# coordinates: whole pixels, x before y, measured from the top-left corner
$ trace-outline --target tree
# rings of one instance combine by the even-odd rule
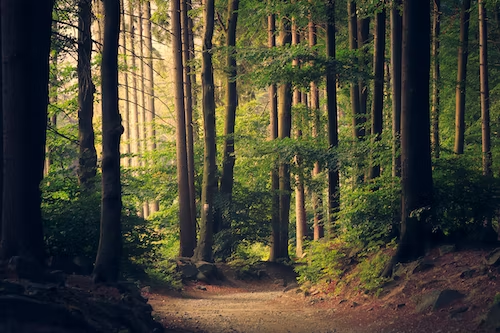
[[[123,131],[118,104],[118,45],[120,22],[120,0],[104,0],[104,35],[101,71],[102,100],[102,188],[100,237],[93,277],[94,282],[116,282],[118,278],[122,251],[121,216],[122,203],[121,196],[120,167],[120,138]]]
[[[6,261],[15,256],[22,256],[42,266],[45,257],[40,204],[41,200],[39,186],[43,176],[48,97],[49,57],[53,1],[2,0],[0,4],[2,73],[3,147],[3,173],[4,177],[3,192],[2,225],[0,251],[0,259]]]
[[[402,97],[401,128],[402,189],[402,212],[401,235],[394,262],[403,262],[413,260],[423,255],[425,251],[425,224],[430,215],[430,211],[432,204],[432,177],[430,143],[429,90],[430,50],[430,9],[429,2],[417,0],[404,0],[403,5]]]
[[[220,182],[220,196],[225,207],[231,207],[232,195],[234,179],[235,152],[234,143],[234,137],[236,112],[238,104],[237,85],[237,65],[235,56],[237,19],[238,15],[239,0],[230,0],[228,3],[228,20],[226,36],[226,45],[227,49],[226,54],[226,101],[224,131],[223,153],[222,168]],[[217,231],[228,227],[230,223],[230,216],[228,216],[227,209],[223,209],[223,213],[221,217],[221,224]]]
[[[125,1],[121,0],[120,3],[122,7],[121,28],[123,55],[124,66],[126,70],[123,75],[124,75],[124,116],[124,152],[127,157],[124,158],[125,164],[126,168],[131,166],[131,159],[128,155],[131,153],[130,134],[130,105],[129,82],[128,65],[128,61],[127,38],[126,19],[125,6]]]
[[[338,145],[337,95],[336,86],[336,71],[334,66],[331,66],[327,73],[326,80],[327,102],[328,124],[328,136],[329,150],[335,150]],[[330,163],[328,167],[328,221],[330,226],[333,226],[336,212],[337,213],[340,206],[339,183],[339,176],[338,165]],[[330,61],[335,59],[336,51],[336,46],[335,33],[336,29],[335,12],[335,0],[328,0],[327,5],[327,20],[328,18],[326,33],[326,46],[327,56]]]
[[[212,41],[214,29],[214,19],[215,7],[214,0],[205,0],[203,45],[202,52],[202,88],[203,94],[202,103],[204,122],[204,160],[202,190],[201,203],[201,217],[199,239],[193,258],[196,260],[211,261],[212,257],[214,210],[214,199],[217,189],[216,143],[215,122],[215,107],[214,82],[212,58]]]
[[[176,137],[177,165],[177,174],[179,202],[180,243],[180,256],[185,257],[192,257],[196,243],[196,234],[192,221],[189,186],[189,179],[187,165],[186,119],[185,112],[183,78],[182,45],[182,41],[180,21],[180,0],[175,0],[171,2],[172,37],[173,60],[173,68],[175,87],[175,111],[177,120]]]
[[[394,0],[392,6],[390,14],[391,30],[390,36],[391,40],[391,76],[392,118],[392,134],[393,138],[392,167],[392,173],[393,177],[399,177],[401,172],[400,141],[401,115],[401,67],[402,45],[402,18],[400,12],[401,0]]]
[[[352,124],[353,128],[353,136],[356,140],[364,136],[364,132],[362,128],[363,116],[361,113],[360,104],[360,98],[359,85],[353,82],[352,81],[350,92],[351,103],[353,120]],[[348,1],[348,13],[349,47],[352,52],[358,49],[357,36],[358,36],[357,29],[357,25],[356,2],[352,1]]]
[[[491,149],[490,126],[490,109],[489,92],[488,69],[488,43],[487,20],[487,13],[484,0],[478,0],[479,14],[479,41],[480,63],[480,83],[482,131],[482,160],[483,174],[488,177],[492,177],[492,156]]]
[[[431,141],[433,157],[438,159],[440,155],[439,123],[440,103],[440,65],[439,61],[440,43],[440,19],[441,15],[440,10],[440,0],[433,0],[433,16],[432,39],[432,71],[433,75],[432,82],[432,95],[431,126],[432,130]]]
[[[78,80],[78,103],[79,107],[78,111],[79,127],[79,160],[78,177],[81,187],[86,190],[92,190],[97,169],[97,155],[94,142],[94,133],[92,121],[94,112],[93,107],[95,87],[92,81],[91,62],[92,39],[91,34],[92,6],[92,0],[79,0],[78,5],[79,12],[78,17],[79,21],[78,28],[78,62],[77,66]]]
[[[468,55],[469,54],[468,47],[468,43],[469,25],[471,0],[463,0],[460,15],[460,42],[458,50],[458,69],[457,73],[456,96],[455,132],[455,143],[454,152],[457,154],[463,154],[464,150],[465,118],[466,79]]]
[[[359,17],[360,8],[358,6],[357,37],[357,44],[360,56],[357,60],[360,71],[368,72],[369,59],[368,58],[368,49],[367,45],[369,44],[370,21],[370,17]],[[368,108],[367,104],[368,100],[368,88],[367,79],[364,77],[365,73],[362,74],[358,81],[359,89],[359,113],[357,123],[358,128],[359,126],[359,137],[363,138],[366,133],[366,120],[368,112]]]
[[[374,76],[373,93],[371,117],[372,126],[371,131],[375,141],[379,141],[382,134],[383,118],[384,83],[385,44],[386,11],[384,7],[386,3],[382,2],[378,4],[383,8],[378,8],[375,20],[374,35],[374,53],[373,64],[374,68],[373,72]],[[380,176],[380,165],[374,161],[372,156],[369,178],[372,179]]]
[[[129,24],[130,46],[130,50],[131,68],[134,73],[132,73],[132,90],[130,95],[131,99],[132,110],[130,119],[130,135],[132,159],[132,167],[137,168],[140,166],[139,156],[140,152],[140,136],[139,113],[139,101],[137,76],[135,72],[137,67],[136,55],[137,45],[136,46],[135,27],[134,0],[128,0],[129,12]]]

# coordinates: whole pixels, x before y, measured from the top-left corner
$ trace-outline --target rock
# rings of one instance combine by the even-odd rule
[[[458,291],[446,289],[447,290],[436,290],[420,296],[418,300],[416,300],[416,312],[423,312],[429,310],[434,311],[442,308],[450,304],[454,301],[466,296]]]
[[[21,279],[25,279],[35,281],[39,281],[43,280],[43,268],[38,262],[33,259],[25,257],[19,256],[14,256],[10,258],[7,267],[7,273],[12,276]]]
[[[202,261],[195,263],[195,267],[199,270],[198,271],[202,273],[208,278],[212,278],[216,277],[217,273],[217,268],[215,264],[203,261]]]
[[[468,311],[469,307],[467,306],[462,306],[458,308],[450,310],[450,318],[456,318],[461,314],[467,311]]]
[[[282,292],[286,292],[294,289],[298,289],[299,287],[297,283],[292,283],[290,284],[282,290],[284,291]]]
[[[422,272],[430,269],[434,267],[435,265],[431,261],[424,259],[420,259],[415,262],[411,271],[413,275],[414,274],[420,272]]]
[[[352,308],[354,308],[360,305],[360,304],[354,301],[353,301],[351,305]]]
[[[399,303],[401,304],[397,304],[396,308],[399,309],[404,307],[407,305],[404,303]]]
[[[467,269],[461,272],[463,273],[460,274],[460,278],[465,279],[469,279],[473,277],[476,272],[476,270],[474,269]]]
[[[439,247],[439,255],[442,256],[449,253],[455,252],[456,248],[456,246],[454,245],[444,245]]]
[[[486,257],[486,263],[491,266],[500,266],[500,248],[498,248],[490,252]]]
[[[500,331],[500,303],[497,303],[492,306],[487,312],[485,317],[481,325],[487,328],[490,328],[496,331]]]
[[[78,268],[78,272],[76,272],[76,274],[83,275],[87,275],[87,276],[92,274],[94,266],[94,263],[89,259],[84,257],[78,256],[77,256],[73,258],[73,262]]]
[[[208,283],[209,281],[209,280],[202,272],[198,272],[197,277],[196,275],[196,280],[200,281],[201,282]]]
[[[189,262],[183,262],[179,261],[178,264],[177,269],[181,274],[181,278],[185,280],[190,280],[195,279],[199,271],[198,270],[195,265]]]
[[[195,288],[202,291],[207,291],[207,288],[205,286],[199,285]]]
[[[0,295],[9,294],[21,295],[24,294],[25,288],[24,286],[16,283],[12,283],[7,281],[2,281],[4,282],[0,282]]]
[[[92,274],[93,268],[93,262],[86,258],[79,256],[72,257],[68,256],[53,256],[48,259],[47,266],[52,270],[59,270],[67,274],[86,275]]]

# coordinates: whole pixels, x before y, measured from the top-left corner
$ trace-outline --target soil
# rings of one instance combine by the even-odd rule
[[[216,284],[208,284],[197,282],[187,284],[181,292],[154,292],[145,294],[154,310],[154,315],[165,327],[167,332],[217,333],[286,332],[296,333],[357,332],[494,332],[496,328],[488,327],[483,320],[500,290],[500,268],[486,265],[484,260],[488,250],[472,250],[440,254],[437,248],[425,258],[424,264],[415,269],[415,263],[403,266],[408,272],[387,284],[378,296],[366,294],[353,283],[338,294],[328,291],[335,289],[333,285],[325,290],[310,289],[305,292],[296,285],[295,275],[291,267],[262,262],[263,277],[249,280],[239,280],[228,266],[218,265],[225,278]],[[418,313],[416,309],[420,298],[430,292],[449,289],[456,290],[465,296],[436,310],[428,309]]]

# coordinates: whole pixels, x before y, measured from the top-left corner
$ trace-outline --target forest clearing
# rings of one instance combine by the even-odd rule
[[[500,0],[0,0],[0,222],[0,333],[89,332],[106,333],[205,332],[491,332],[500,331],[500,88]]]

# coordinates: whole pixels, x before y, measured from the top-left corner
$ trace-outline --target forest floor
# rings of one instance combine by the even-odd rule
[[[217,284],[188,283],[181,292],[153,292],[145,294],[154,310],[154,315],[166,328],[167,332],[217,333],[286,332],[298,333],[355,332],[500,332],[500,312],[493,305],[495,296],[500,292],[500,268],[486,264],[485,258],[489,251],[483,250],[470,250],[443,254],[437,249],[417,263],[411,263],[400,268],[400,277],[388,283],[380,295],[367,295],[354,285],[346,287],[339,295],[312,289],[304,293],[296,283],[293,268],[281,265],[262,263],[264,273],[262,278],[250,280],[239,280],[228,266],[219,265],[225,278]],[[491,320],[499,325],[494,327],[486,327]],[[432,300],[432,295],[441,295],[436,299]]]

